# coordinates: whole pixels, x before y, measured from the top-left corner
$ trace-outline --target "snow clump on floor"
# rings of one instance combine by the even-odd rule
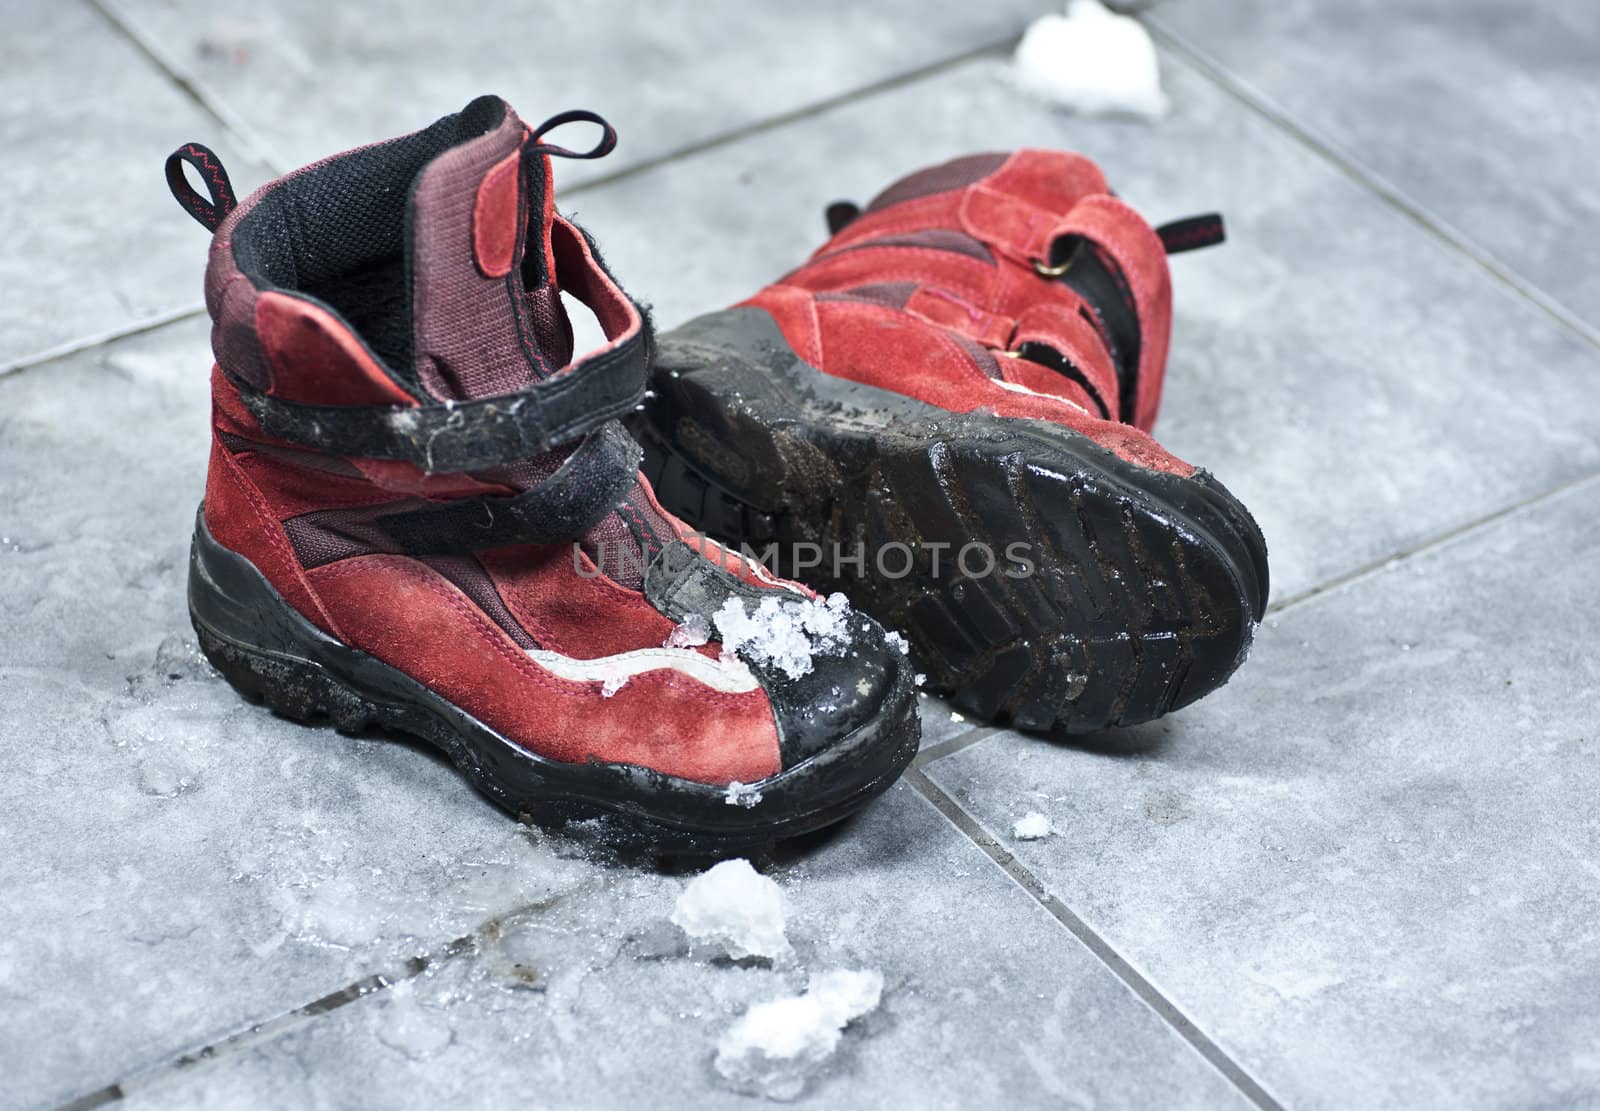
[[[841,654],[850,642],[849,618],[852,614],[843,593],[834,593],[826,599],[792,600],[769,594],[751,612],[740,597],[729,597],[712,617],[724,650],[747,660],[772,664],[794,680],[812,672],[814,655]]]
[[[1164,116],[1169,104],[1162,90],[1156,52],[1147,30],[1135,19],[1111,12],[1098,0],[1071,0],[1064,15],[1045,15],[1029,26],[1014,55],[1012,75],[1019,88],[1043,99],[1086,113],[1122,113],[1153,119]]]
[[[1014,823],[1012,831],[1014,839],[1025,841],[1039,840],[1050,836],[1054,830],[1050,821],[1044,814],[1035,811],[1030,811]]]
[[[718,945],[734,960],[755,957],[775,959],[791,952],[785,933],[787,901],[781,888],[773,880],[757,873],[746,859],[722,861],[690,882],[677,900],[669,919],[694,940]]]
[[[811,974],[806,994],[779,998],[751,1006],[719,1040],[714,1061],[717,1072],[735,1089],[777,1100],[794,1100],[802,1094],[810,1074],[836,1051],[847,1024],[877,1008],[882,996],[883,978],[879,972],[867,970],[837,970]]]

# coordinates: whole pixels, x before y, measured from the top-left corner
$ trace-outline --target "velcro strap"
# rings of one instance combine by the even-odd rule
[[[1014,324],[1013,320],[985,310],[945,290],[927,286],[919,286],[906,301],[903,310],[929,322],[960,333],[987,347],[1003,349],[1009,344]]]
[[[242,380],[231,379],[246,406],[268,434],[335,455],[409,461],[429,474],[480,470],[523,460],[570,442],[633,410],[643,397],[647,378],[650,342],[648,327],[641,326],[635,333],[553,377],[536,382],[515,393],[451,403],[431,402],[415,406],[340,406],[308,405],[273,397]]]
[[[1020,262],[1027,263],[1043,256],[1051,240],[1051,230],[1060,217],[1056,214],[1010,195],[979,185],[968,190],[962,201],[959,216],[965,230],[994,249]]]
[[[565,542],[582,536],[626,497],[635,482],[642,451],[619,423],[612,421],[591,432],[552,475],[518,495],[499,497],[482,496],[455,499],[427,507],[377,517],[376,524],[408,553],[418,555],[464,554],[513,544]]]
[[[1083,315],[1068,306],[1042,303],[1028,307],[1018,319],[1012,347],[1025,357],[1052,367],[1081,384],[1099,407],[1102,416],[1109,419],[1119,410],[1119,387],[1117,374],[1099,332]],[[1031,346],[1040,346],[1056,353],[1059,359],[1038,359],[1031,350]]]
[[[1135,302],[1134,307],[1141,325],[1171,304],[1165,246],[1152,228],[1128,204],[1108,195],[1095,195],[1081,200],[1066,218],[1054,227],[1049,238],[1054,244],[1077,236],[1091,241],[1114,261]],[[1159,306],[1150,299],[1162,301]]]

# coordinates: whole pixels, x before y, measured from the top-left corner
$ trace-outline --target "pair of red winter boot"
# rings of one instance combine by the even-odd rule
[[[1148,434],[1159,399],[1171,315],[1166,252],[1216,240],[1220,227],[1206,218],[1152,231],[1081,157],[1038,150],[963,158],[898,181],[868,206],[829,209],[833,237],[803,266],[742,304],[653,339],[646,314],[608,274],[589,235],[554,209],[550,156],[599,157],[615,144],[612,130],[589,113],[568,113],[529,129],[502,100],[486,96],[419,132],[326,159],[270,183],[238,204],[213,153],[193,143],[167,161],[172,191],[214,235],[205,285],[215,353],[212,458],[192,552],[189,608],[204,652],[233,684],[290,716],[401,730],[436,743],[497,803],[536,818],[612,813],[662,847],[722,850],[808,831],[840,819],[891,785],[918,748],[916,671],[932,689],[993,720],[1070,732],[1151,719],[1222,684],[1243,656],[1267,593],[1264,543],[1246,511],[1217,482],[1162,450]],[[602,124],[603,141],[583,155],[544,142],[551,128],[577,119]],[[607,340],[576,354],[563,293],[591,309]],[[197,170],[210,198],[190,186],[183,165]]]

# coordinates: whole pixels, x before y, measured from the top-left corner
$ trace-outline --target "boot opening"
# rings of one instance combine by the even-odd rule
[[[406,368],[411,362],[411,336],[405,275],[406,211],[412,183],[424,166],[448,149],[492,131],[502,122],[507,107],[498,97],[486,96],[473,101],[460,113],[444,117],[422,131],[344,154],[288,178],[261,199],[234,230],[233,251],[239,268],[258,288],[286,290],[318,300],[339,314],[390,368]]]

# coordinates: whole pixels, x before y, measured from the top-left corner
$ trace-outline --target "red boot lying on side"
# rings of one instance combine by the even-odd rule
[[[695,537],[661,507],[637,470],[639,450],[617,420],[641,398],[651,345],[647,320],[603,268],[590,240],[552,207],[550,154],[576,155],[541,142],[544,129],[590,115],[570,112],[531,132],[501,100],[487,96],[422,131],[324,160],[269,184],[237,207],[216,157],[198,144],[176,151],[167,168],[174,194],[215,234],[205,286],[215,348],[213,451],[191,562],[190,609],[205,654],[233,684],[296,719],[325,714],[345,730],[373,724],[414,733],[440,746],[479,788],[510,811],[543,818],[617,813],[661,847],[717,850],[804,832],[840,819],[891,784],[915,751],[919,732],[908,663],[872,621]],[[576,359],[561,289],[592,308],[608,341]],[[186,183],[183,162],[207,180],[210,202]]]
[[[1172,318],[1167,253],[1221,240],[1220,219],[1205,216],[1155,230],[1111,192],[1096,165],[1071,153],[1025,150],[966,157],[910,175],[861,210],[843,203],[828,210],[833,236],[804,265],[732,309],[697,319],[661,339],[650,404],[635,426],[647,450],[647,469],[668,508],[723,540],[763,551],[776,542],[780,570],[848,596],[885,624],[908,632],[917,666],[964,709],[1024,727],[1078,732],[1149,720],[1221,686],[1243,658],[1267,595],[1266,545],[1246,509],[1214,479],[1165,451],[1149,434],[1159,403]]]

